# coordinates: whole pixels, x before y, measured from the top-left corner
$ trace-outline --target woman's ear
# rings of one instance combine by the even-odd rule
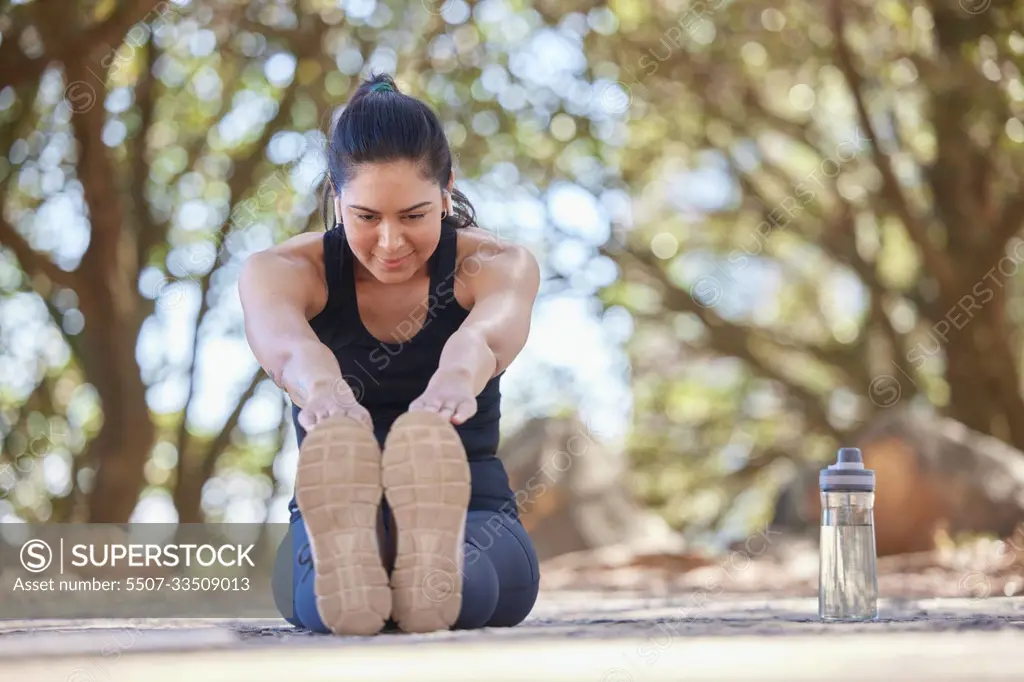
[[[333,199],[334,203],[335,221],[337,223],[342,223],[342,204],[340,195],[335,192]]]
[[[453,212],[453,200],[452,193],[454,185],[455,175],[454,167],[450,173],[449,179],[446,187],[443,192],[443,207],[449,217]]]

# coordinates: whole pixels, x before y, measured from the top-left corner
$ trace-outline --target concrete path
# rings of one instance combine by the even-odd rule
[[[642,599],[598,594],[545,592],[529,620],[517,628],[415,635],[389,633],[369,638],[318,636],[297,632],[281,621],[260,620],[62,621],[0,621],[0,678],[26,682],[316,682],[341,679],[390,682],[510,680],[616,682],[676,680],[863,680],[867,679],[1024,680],[1024,598],[956,599],[882,601],[878,622],[836,625],[817,622],[815,599],[725,598],[698,604],[691,594],[672,599]]]

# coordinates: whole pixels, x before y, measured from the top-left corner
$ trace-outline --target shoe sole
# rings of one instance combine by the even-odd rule
[[[397,551],[391,578],[393,597],[392,616],[402,631],[419,633],[450,629],[457,619],[462,605],[462,566],[465,525],[471,489],[470,469],[462,442],[450,421],[435,413],[409,412],[395,420],[386,439],[382,457],[382,476],[385,495],[392,512],[397,538]]]
[[[381,561],[377,532],[377,520],[383,492],[381,478],[379,445],[368,428],[352,418],[341,415],[326,419],[307,434],[301,447],[295,486],[296,498],[307,528],[315,570],[315,590],[317,607],[324,625],[333,633],[344,635],[369,635],[379,633],[390,615],[392,600],[387,574]]]

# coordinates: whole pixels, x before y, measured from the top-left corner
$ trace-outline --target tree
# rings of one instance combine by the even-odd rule
[[[6,173],[0,238],[24,273],[13,288],[30,291],[44,303],[70,352],[49,367],[41,366],[31,397],[10,422],[24,430],[33,424],[25,418],[45,404],[46,423],[20,437],[52,444],[55,452],[83,444],[82,453],[68,459],[71,482],[50,508],[44,496],[22,498],[29,517],[117,522],[128,520],[146,483],[146,465],[158,441],[174,444],[171,470],[154,478],[173,478],[175,503],[182,521],[200,520],[200,489],[229,445],[242,410],[264,377],[257,371],[234,397],[238,404],[216,434],[198,434],[189,429],[188,409],[192,403],[202,332],[223,299],[224,280],[234,254],[223,243],[238,225],[236,210],[251,191],[278,171],[263,153],[276,133],[292,126],[302,78],[287,76],[279,83],[270,82],[259,71],[281,48],[255,48],[263,58],[251,61],[242,51],[256,42],[255,33],[232,34],[231,23],[242,18],[242,6],[220,5],[184,16],[175,4],[136,1],[79,8],[73,20],[34,3],[16,7],[3,44],[12,54],[1,74],[10,97],[4,120],[4,149],[23,149]],[[187,302],[186,280],[199,291],[190,356],[180,366],[170,361],[144,372],[138,361],[141,340],[158,333],[168,311]],[[187,385],[184,409],[169,415],[152,415],[147,398],[152,386],[182,377]],[[259,109],[264,116],[235,140],[215,125],[245,105]],[[47,225],[48,216],[84,218],[87,246],[76,255],[63,248],[78,225]],[[80,419],[71,418],[69,398],[89,386],[96,396]],[[35,55],[18,54],[16,37],[36,36]],[[194,199],[208,200],[204,218],[188,217],[183,213]],[[302,35],[306,51],[324,35],[321,22]],[[272,205],[259,205],[260,213],[292,203],[284,192]],[[274,227],[283,231],[302,229],[305,224],[289,219]],[[14,464],[19,473],[29,473],[35,456]],[[80,204],[73,212],[54,207],[60,203]],[[57,230],[61,239],[44,237]]]
[[[0,41],[0,143],[11,163],[0,170],[0,342],[19,352],[0,362],[0,380],[1,495],[27,520],[121,522],[130,519],[141,497],[171,500],[182,522],[225,517],[223,506],[203,504],[214,477],[222,499],[228,480],[240,480],[265,501],[276,480],[275,460],[291,419],[290,405],[245,350],[235,287],[238,266],[249,254],[305,230],[321,230],[318,189],[325,167],[323,152],[331,115],[370,71],[390,72],[404,90],[429,102],[439,112],[456,155],[460,188],[499,166],[504,171],[478,183],[490,196],[517,191],[507,202],[535,199],[562,168],[595,167],[597,145],[587,130],[554,136],[546,131],[559,105],[558,83],[542,82],[551,69],[537,61],[533,73],[511,77],[513,59],[545,24],[534,11],[476,16],[450,4],[390,2],[341,8],[328,0],[298,0],[292,3],[216,0],[210,4],[125,0],[74,5],[68,17],[34,1],[12,7]],[[243,357],[236,386],[203,386],[204,366]],[[511,237],[518,216],[504,211],[483,220],[484,226]],[[164,348],[174,325],[189,327],[187,349]],[[212,403],[224,416],[217,424],[204,415]],[[246,413],[260,414],[256,425],[244,426]],[[56,482],[44,476],[44,467],[57,470]]]
[[[1019,293],[1024,244],[1018,237],[1024,212],[1021,102],[1024,4],[961,1],[756,3],[709,0],[692,4],[670,23],[654,20],[652,7],[618,15],[618,41],[595,35],[587,54],[622,65],[619,92],[630,122],[630,141],[620,156],[623,183],[635,191],[633,223],[603,249],[621,268],[621,277],[602,294],[607,306],[628,309],[637,325],[630,344],[637,403],[633,450],[643,493],[675,520],[714,524],[739,507],[725,502],[750,485],[773,490],[785,459],[824,461],[861,425],[898,402],[922,401],[970,427],[1024,450],[1024,401],[1021,396]],[[724,477],[730,482],[724,491],[706,487]]]
[[[293,15],[276,5],[227,2],[179,5],[153,0],[125,0],[119,3],[77,3],[68,17],[37,1],[12,8],[0,51],[0,88],[5,102],[0,133],[11,163],[3,172],[0,239],[6,298],[30,307],[42,301],[51,321],[39,329],[59,330],[63,352],[45,354],[35,338],[36,372],[23,383],[27,393],[3,395],[7,490],[23,485],[22,494],[11,496],[19,513],[32,520],[128,521],[144,489],[169,492],[182,522],[203,520],[202,487],[219,466],[229,466],[259,482],[273,481],[271,468],[290,414],[278,391],[264,397],[278,408],[279,421],[244,435],[238,427],[247,404],[272,385],[254,362],[240,386],[214,387],[229,403],[223,423],[213,430],[196,427],[199,364],[224,332],[240,336],[232,291],[238,265],[247,254],[317,224],[315,182],[325,116],[351,83],[352,73],[337,72],[332,51],[350,30],[325,2]],[[185,314],[192,324],[190,347],[183,358],[161,357],[159,339],[171,316]],[[41,456],[53,454],[68,468],[67,484],[44,495]],[[184,385],[180,407],[158,414],[151,407],[153,391]],[[54,226],[54,216],[71,220]]]
[[[635,403],[631,446],[640,492],[675,522],[716,524],[772,489],[789,459],[819,462],[873,416],[897,403],[923,402],[980,432],[1024,448],[1018,316],[1022,165],[1021,4],[983,1],[759,3],[702,0],[672,13],[658,3],[495,4],[377,2],[342,9],[323,0],[167,4],[124,1],[76,4],[70,16],[56,16],[34,1],[11,7],[0,42],[0,143],[8,156],[0,184],[0,341],[10,350],[0,407],[12,502],[27,518],[126,520],[144,493],[170,496],[182,521],[204,516],[203,492],[213,474],[237,475],[273,488],[275,454],[289,418],[288,405],[251,359],[234,387],[203,387],[203,370],[225,339],[241,340],[234,275],[247,254],[319,225],[316,190],[330,114],[370,70],[386,71],[437,108],[458,158],[458,173],[511,207],[485,225],[502,232],[520,222],[517,201],[540,203],[553,187],[588,196],[610,238],[579,237],[564,212],[546,207],[544,238],[522,240],[539,251],[575,242],[591,248],[595,267],[571,259],[546,261],[546,291],[596,292],[609,323],[627,322]],[[69,485],[46,490],[40,466],[27,475],[22,465],[52,440]],[[161,330],[184,317],[194,331],[180,357],[160,349]],[[210,390],[226,396],[220,424],[203,418]],[[264,415],[257,426],[243,427],[248,413]],[[599,284],[612,263],[619,278]]]

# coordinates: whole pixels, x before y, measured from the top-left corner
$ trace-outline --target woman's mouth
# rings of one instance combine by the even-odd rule
[[[385,268],[392,269],[400,267],[409,259],[412,254],[408,254],[404,256],[396,258],[388,258],[378,257],[378,259]]]

